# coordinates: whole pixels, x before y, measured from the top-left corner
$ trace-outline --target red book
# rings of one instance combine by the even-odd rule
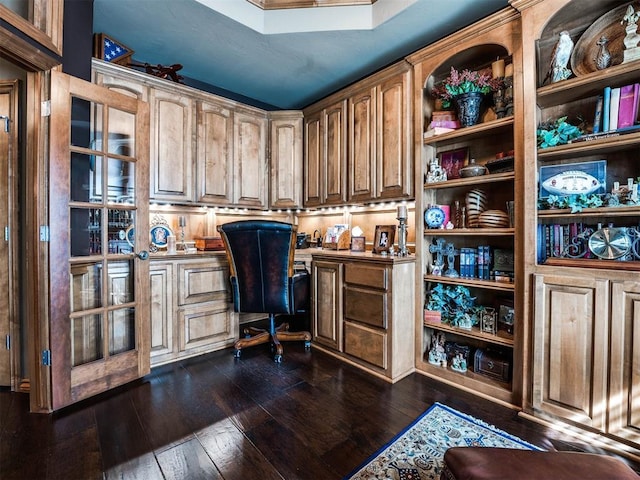
[[[617,128],[625,128],[634,125],[635,121],[635,117],[634,112],[636,101],[634,94],[635,84],[629,84],[631,85],[626,85],[620,88],[620,95],[618,113],[618,121]]]

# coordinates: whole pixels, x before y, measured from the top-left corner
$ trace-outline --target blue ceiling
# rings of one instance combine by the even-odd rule
[[[137,62],[163,65],[182,64],[181,75],[185,77],[185,83],[197,86],[201,82],[212,86],[221,93],[267,109],[300,109],[461,28],[508,5],[508,0],[418,0],[400,13],[371,30],[346,30],[303,33],[261,34],[207,7],[195,0],[94,0],[93,32],[106,34],[135,51],[133,58]],[[406,0],[378,0],[378,2],[393,2]],[[237,2],[245,0],[227,0]]]

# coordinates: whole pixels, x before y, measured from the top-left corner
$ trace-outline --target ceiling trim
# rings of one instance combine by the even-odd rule
[[[371,5],[378,0],[246,0],[249,2],[264,10],[294,8],[307,8],[329,6],[342,6],[346,5],[350,6],[357,5]]]
[[[302,2],[306,0],[250,0],[242,2],[235,0],[195,0],[203,5],[240,23],[262,34],[276,34],[310,32],[350,30],[372,30],[410,6],[418,0],[315,0],[315,3],[323,2],[322,8],[293,8],[263,9],[255,3],[285,3]],[[341,2],[338,6],[335,2]]]

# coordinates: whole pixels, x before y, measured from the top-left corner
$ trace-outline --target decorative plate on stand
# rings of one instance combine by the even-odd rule
[[[602,228],[592,234],[588,242],[589,250],[598,257],[602,259],[616,259],[628,254],[631,248],[631,241],[627,233],[625,228]]]
[[[585,75],[597,71],[596,62],[600,46],[597,43],[602,36],[606,37],[608,41],[606,46],[611,56],[611,61],[610,66],[621,64],[624,56],[624,38],[626,35],[625,28],[621,23],[629,3],[625,3],[601,16],[586,30],[575,44],[571,58],[571,68],[575,76]]]

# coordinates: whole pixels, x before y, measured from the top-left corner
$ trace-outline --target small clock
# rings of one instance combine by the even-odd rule
[[[425,210],[424,214],[424,218],[426,226],[433,229],[440,228],[444,223],[446,216],[445,212],[439,205],[433,205]]]

